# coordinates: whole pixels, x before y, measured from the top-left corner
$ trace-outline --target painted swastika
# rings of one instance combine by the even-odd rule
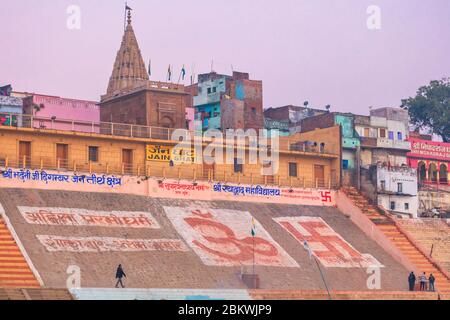
[[[217,209],[164,207],[166,214],[176,229],[192,249],[200,258],[205,265],[214,266],[240,266],[245,265],[249,266],[253,264],[253,252],[255,259],[255,265],[286,267],[298,267],[297,263],[277,244],[260,224],[255,220],[257,231],[257,236],[251,237],[251,215],[247,212],[233,210]]]
[[[278,223],[296,239],[302,244],[307,241],[313,254],[321,263],[324,267],[354,268],[383,267],[374,257],[369,254],[362,254],[346,241],[337,233],[320,217],[282,217],[273,219]]]
[[[321,194],[321,201],[324,202],[332,202],[331,192],[329,191],[322,191],[320,192]]]

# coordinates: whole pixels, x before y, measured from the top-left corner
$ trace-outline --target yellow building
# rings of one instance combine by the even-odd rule
[[[241,165],[236,160],[231,164],[207,164],[199,162],[179,164],[167,155],[178,142],[171,140],[171,129],[107,123],[100,123],[101,128],[111,128],[101,133],[65,131],[7,126],[0,126],[0,167],[25,168],[96,173],[145,176],[149,177],[203,180],[249,184],[267,184],[297,187],[320,187],[331,188],[339,186],[341,177],[340,165],[341,151],[340,126],[324,129],[319,129],[289,137],[280,137],[279,170],[271,175],[261,175],[262,163],[250,164],[248,155],[251,150],[248,145],[244,147],[245,159]],[[203,152],[209,143],[203,141]],[[184,160],[195,154],[186,154]],[[33,123],[24,119],[24,123]]]

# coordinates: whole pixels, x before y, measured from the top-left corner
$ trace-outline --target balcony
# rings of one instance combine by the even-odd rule
[[[380,148],[394,149],[405,150],[410,150],[411,148],[411,144],[409,141],[393,140],[385,138],[378,138],[377,141],[377,147]]]
[[[198,106],[202,105],[215,103],[219,103],[221,98],[221,94],[220,92],[216,92],[216,93],[207,94],[195,96],[194,95],[193,100],[194,106]]]

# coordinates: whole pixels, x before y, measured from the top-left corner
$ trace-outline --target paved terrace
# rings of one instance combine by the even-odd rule
[[[260,277],[260,287],[264,290],[325,290],[319,271],[300,242],[272,218],[282,217],[303,218],[319,217],[358,252],[364,255],[369,254],[384,266],[381,270],[381,291],[407,291],[407,270],[371,240],[344,215],[333,207],[282,205],[221,201],[211,202],[154,198],[126,195],[15,189],[0,189],[0,202],[4,206],[6,214],[46,287],[65,288],[68,275],[66,271],[69,265],[78,265],[81,271],[81,286],[89,288],[112,288],[115,284],[115,268],[119,263],[123,264],[127,277],[124,281],[129,288],[247,289],[240,278],[241,273],[251,273],[250,241],[251,215],[257,220],[257,242],[267,243],[257,249],[255,271]],[[139,228],[124,226],[99,225],[99,220],[91,220],[94,224],[89,226],[63,223],[62,216],[52,218],[45,223],[36,223],[36,213],[50,213],[46,210],[60,211],[67,207],[73,213],[85,212],[79,209],[99,210],[118,215],[112,211],[139,211],[151,213],[159,228]],[[338,253],[346,245],[338,241],[340,249],[325,254],[326,267],[322,262],[321,267],[331,290],[346,291],[367,291],[367,271],[360,260],[350,266],[344,263],[345,258]],[[65,241],[54,240],[61,237],[76,238],[102,238],[105,243],[109,238],[134,239],[169,239],[180,242],[180,250],[124,251],[118,247],[109,251],[83,251],[73,242],[61,252],[58,248]],[[188,221],[204,226],[199,229],[185,226],[182,219],[184,209],[195,215]],[[322,236],[316,235],[310,241],[315,248],[321,248]],[[42,243],[36,235],[49,235]],[[198,239],[203,246],[192,240],[199,235],[204,235]],[[277,247],[274,253],[268,254],[267,249]],[[175,207],[179,209],[168,211],[163,207]],[[338,240],[334,237],[326,241],[332,243]],[[214,218],[208,216],[209,212],[214,212]],[[18,210],[24,206],[29,208]]]

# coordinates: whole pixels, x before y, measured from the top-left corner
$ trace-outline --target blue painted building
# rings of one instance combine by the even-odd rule
[[[206,74],[200,74],[198,77],[198,95],[193,97],[193,104],[195,108],[195,120],[201,120],[203,130],[214,129],[246,129],[250,128],[259,129],[263,128],[262,86],[262,81],[250,80],[248,73],[234,72],[232,76],[224,75],[213,72]]]
[[[7,96],[0,96],[0,125],[22,126],[23,102],[22,98]]]

